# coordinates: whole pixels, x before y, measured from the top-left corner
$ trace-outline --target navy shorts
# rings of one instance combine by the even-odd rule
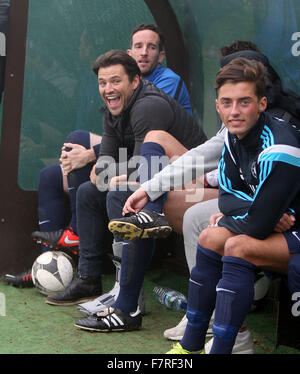
[[[300,229],[292,229],[283,233],[283,234],[287,242],[290,254],[294,255],[290,259],[288,265],[287,280],[287,284],[289,289],[292,294],[295,292],[300,292]]]
[[[292,229],[285,232],[283,232],[283,234],[285,238],[286,239],[290,254],[299,254],[300,252],[300,229]]]

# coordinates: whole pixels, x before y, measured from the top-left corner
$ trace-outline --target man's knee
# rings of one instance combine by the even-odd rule
[[[57,184],[57,186],[62,186],[62,170],[60,165],[53,165],[45,167],[41,170],[39,180],[39,185],[47,184],[51,183],[52,184]]]
[[[69,143],[78,144],[83,146],[88,149],[89,147],[90,149],[90,134],[88,131],[84,130],[76,130],[70,133],[69,133],[66,139],[66,142]]]
[[[216,241],[217,239],[215,233],[213,229],[209,227],[205,228],[207,229],[202,230],[199,236],[198,242],[202,247],[210,249],[214,249],[216,245]]]
[[[247,259],[247,255],[249,251],[249,247],[248,245],[249,239],[248,241],[249,237],[245,235],[237,235],[239,236],[232,237],[228,239],[227,240],[224,247],[224,256],[230,256],[237,257],[245,259]]]
[[[162,147],[164,151],[166,156],[170,159],[171,162],[173,162],[180,156],[185,153],[186,153],[187,149],[175,138],[170,134],[162,130],[152,130],[147,133],[147,134],[144,139],[144,143],[152,142],[158,144]]]
[[[144,143],[149,142],[155,142],[161,145],[163,145],[172,135],[162,130],[150,130],[146,135],[144,139]]]

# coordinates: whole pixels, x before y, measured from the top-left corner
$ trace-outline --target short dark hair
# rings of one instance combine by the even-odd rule
[[[111,50],[101,55],[94,61],[92,69],[97,76],[98,74],[98,69],[108,67],[112,65],[117,65],[119,64],[123,66],[129,78],[129,81],[132,82],[136,75],[141,76],[140,70],[135,60],[125,52],[121,50]]]
[[[130,41],[130,47],[132,47],[132,43],[133,35],[139,31],[146,30],[150,30],[158,34],[159,36],[159,51],[161,52],[165,47],[165,40],[164,36],[161,31],[159,27],[153,24],[149,23],[143,23],[138,25],[134,28],[134,29],[131,34]]]
[[[258,52],[260,52],[260,51],[257,45],[249,41],[245,41],[237,40],[235,41],[234,41],[230,44],[222,47],[220,51],[221,57],[223,57],[231,54],[237,52],[246,50],[250,50]]]
[[[254,60],[250,60],[243,58],[236,58],[220,69],[216,76],[215,87],[218,96],[219,89],[226,83],[253,82],[255,85],[255,92],[258,98],[265,96],[266,88],[268,81],[268,73],[267,69],[261,62]]]

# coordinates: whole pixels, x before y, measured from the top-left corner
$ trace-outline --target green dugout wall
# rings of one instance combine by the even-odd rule
[[[79,128],[102,134],[102,121],[98,109],[101,104],[96,77],[91,71],[91,64],[98,55],[112,48],[128,49],[130,31],[138,24],[144,22],[156,22],[164,31],[167,41],[167,65],[183,76],[190,91],[194,115],[210,137],[220,128],[214,105],[215,96],[213,88],[214,78],[219,66],[218,55],[220,47],[237,39],[250,40],[256,43],[267,56],[287,87],[300,93],[300,0],[292,0],[152,0],[11,0],[10,29],[7,44],[7,62],[4,99],[1,104],[0,195],[0,273],[21,271],[30,266],[39,251],[30,238],[31,232],[37,229],[37,188],[40,171],[43,167],[57,163],[62,143],[69,132]]]

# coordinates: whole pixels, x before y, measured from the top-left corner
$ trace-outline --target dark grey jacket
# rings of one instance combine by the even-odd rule
[[[165,93],[150,82],[141,80],[130,101],[120,116],[112,116],[106,107],[102,108],[102,112],[104,117],[103,126],[104,130],[101,145],[100,152],[97,164],[96,173],[98,174],[106,168],[104,159],[110,158],[107,164],[111,163],[112,158],[116,164],[123,160],[119,160],[119,148],[126,148],[127,152],[127,161],[132,156],[140,154],[140,149],[146,134],[151,130],[163,130],[169,133],[188,149],[190,149],[204,142],[207,138],[201,127],[195,121],[191,115],[174,99]]]

